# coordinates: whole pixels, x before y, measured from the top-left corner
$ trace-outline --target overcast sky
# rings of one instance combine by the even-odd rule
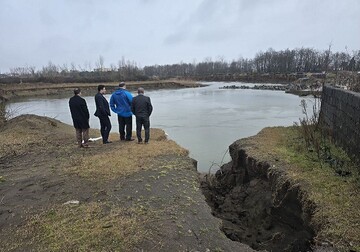
[[[254,57],[256,52],[270,48],[277,50],[289,48],[309,47],[322,50],[327,48],[331,42],[333,51],[345,51],[347,46],[348,53],[360,49],[360,0],[177,0],[4,0],[0,0],[0,72],[7,72],[10,68],[24,66],[35,66],[37,70],[50,62],[59,65],[74,63],[83,67],[94,67],[100,55],[104,58],[105,67],[115,64],[123,57],[127,60],[135,61],[141,66],[156,64],[169,64],[183,62],[201,61],[208,57],[215,59],[223,56],[227,61],[242,57]]]

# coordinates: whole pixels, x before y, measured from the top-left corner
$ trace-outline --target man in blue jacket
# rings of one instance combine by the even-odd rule
[[[133,141],[132,136],[132,117],[131,106],[133,97],[132,96],[130,92],[126,90],[126,85],[123,81],[119,85],[119,89],[116,90],[112,95],[110,99],[110,107],[112,111],[118,115],[119,130],[120,136],[120,140],[131,141]],[[126,135],[125,132],[125,126],[126,128]]]

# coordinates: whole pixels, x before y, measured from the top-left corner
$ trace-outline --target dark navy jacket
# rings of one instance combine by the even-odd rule
[[[96,110],[94,114],[95,116],[100,117],[106,117],[111,115],[110,113],[109,104],[105,97],[100,93],[98,92],[95,96]]]
[[[137,117],[149,117],[151,114],[153,109],[150,98],[142,94],[140,94],[132,99],[132,110],[133,114]]]

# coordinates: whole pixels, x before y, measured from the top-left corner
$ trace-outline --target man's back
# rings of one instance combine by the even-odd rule
[[[136,115],[134,116],[148,117],[151,115],[153,107],[152,106],[150,98],[141,94],[139,94],[139,95],[133,98],[132,105],[132,112]]]
[[[124,117],[128,117],[132,116],[131,109],[132,96],[127,90],[121,89],[117,89],[112,95],[110,99],[110,106],[111,110],[119,115]]]
[[[81,128],[85,129],[90,127],[88,122],[89,118],[89,113],[86,102],[84,99],[79,96],[76,95],[69,99],[69,105],[73,121],[74,127],[77,128]]]

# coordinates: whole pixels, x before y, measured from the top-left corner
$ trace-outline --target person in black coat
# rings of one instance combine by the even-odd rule
[[[103,95],[106,93],[106,89],[104,85],[99,85],[98,88],[98,92],[95,96],[96,110],[94,115],[98,117],[99,118],[101,127],[100,130],[103,141],[103,144],[107,144],[112,142],[108,140],[109,135],[111,128],[111,123],[109,119],[109,116],[111,116],[109,107],[109,103]]]
[[[138,143],[142,143],[141,131],[142,127],[143,126],[144,126],[145,134],[145,143],[146,145],[149,141],[150,133],[150,122],[149,118],[151,114],[153,109],[150,98],[144,95],[144,89],[139,87],[138,92],[138,96],[134,97],[132,101],[132,104],[131,108],[133,113],[136,117],[136,134],[137,132]]]
[[[74,96],[70,98],[69,103],[70,110],[73,122],[73,125],[76,131],[76,136],[79,147],[83,147],[87,148],[88,147],[89,135],[89,113],[87,105],[85,100],[81,96],[81,91],[79,88],[75,88],[77,89],[74,89]]]

